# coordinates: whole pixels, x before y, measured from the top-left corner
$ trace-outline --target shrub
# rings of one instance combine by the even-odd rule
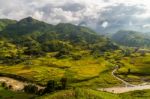
[[[67,83],[67,78],[63,78],[60,80],[62,85],[62,89],[66,89]]]
[[[38,87],[32,84],[28,84],[30,85],[26,85],[24,88],[24,91],[28,93],[32,93],[36,94],[38,91]]]
[[[55,87],[56,83],[54,80],[50,80],[50,82],[49,80],[45,89],[44,93],[49,93],[55,91],[55,89],[56,85]]]

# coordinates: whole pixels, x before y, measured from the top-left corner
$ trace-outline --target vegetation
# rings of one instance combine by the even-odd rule
[[[0,31],[4,29],[6,29],[4,28],[8,26],[8,25],[16,23],[16,21],[14,20],[4,19],[0,19]]]
[[[22,92],[17,92],[11,91],[7,89],[4,89],[0,84],[0,99],[32,99],[30,98],[34,99],[36,96],[36,95],[24,93]]]
[[[148,48],[150,47],[150,35],[147,33],[142,33],[134,31],[130,31],[126,30],[127,31],[123,30],[120,30],[122,31],[119,31],[113,35],[112,35],[111,39],[112,37],[112,41],[113,40],[117,43],[121,45],[132,47],[142,47],[145,48],[143,47]]]
[[[28,85],[27,84],[24,88],[24,91],[27,93],[37,94],[38,93],[38,89],[35,85],[31,84]]]
[[[150,72],[149,69],[150,57],[149,59],[150,55],[149,53],[148,53],[143,56],[143,49],[142,52],[139,52],[133,53],[129,56],[125,57],[120,60],[120,62],[122,65],[120,69],[119,68],[118,73],[120,76],[121,77],[127,80],[128,81],[132,82],[136,82],[140,83],[149,81],[150,80],[149,75],[150,75],[149,72]]]
[[[149,39],[144,34],[141,38],[139,34],[132,31],[121,31],[114,35],[113,39],[123,45],[135,47],[135,48],[124,47],[116,45],[109,39],[96,33],[88,28],[74,25],[66,23],[61,23],[57,25],[53,25],[42,22],[34,19],[30,17],[18,21],[8,20],[0,20],[0,75],[7,75],[8,77],[17,78],[17,80],[32,82],[46,87],[40,90],[37,86],[33,84],[29,84],[24,87],[24,93],[20,92],[13,92],[9,90],[3,88],[7,86],[3,83],[0,88],[0,98],[4,99],[6,98],[17,99],[21,99],[18,97],[22,97],[26,99],[34,98],[49,99],[66,99],[66,97],[69,99],[110,99],[112,96],[115,99],[136,99],[145,97],[145,98],[149,97],[148,93],[150,92],[149,90],[143,91],[137,91],[128,93],[120,94],[114,94],[105,92],[97,91],[96,92],[97,88],[102,88],[116,86],[123,84],[120,81],[113,77],[111,73],[113,69],[117,66],[119,66],[119,69],[116,74],[125,80],[133,82],[134,81],[142,82],[146,81],[150,81],[149,72],[150,72],[149,65],[150,61],[150,57],[149,50],[139,48],[139,46],[148,48],[150,43],[149,44]],[[37,98],[36,95],[43,95],[38,97]],[[11,89],[12,85],[8,87]],[[127,98],[126,95],[130,95]],[[129,33],[131,36],[128,37]],[[37,94],[35,95],[30,95],[32,94]]]
[[[95,33],[95,32],[87,28],[70,24],[59,24],[55,26],[36,20],[30,17],[23,19],[13,24],[11,24],[5,27],[0,33],[1,38],[14,44],[18,47],[25,47],[24,52],[24,54],[29,55],[41,55],[46,52],[51,52],[62,51],[61,47],[62,49],[66,51],[86,49],[91,50],[95,50],[104,51],[108,49],[111,50],[117,49],[118,47],[114,44],[113,43],[108,41],[108,39]]]
[[[65,90],[58,92],[55,93],[50,95],[46,95],[39,98],[37,99],[112,99],[110,98],[117,99],[149,99],[150,97],[150,90],[139,91],[135,91],[127,93],[119,94],[114,94],[106,92],[97,91],[90,89],[81,88],[77,88],[73,90]]]

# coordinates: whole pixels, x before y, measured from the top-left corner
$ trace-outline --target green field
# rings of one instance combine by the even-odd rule
[[[95,86],[103,87],[105,86],[106,87],[114,85],[119,84],[119,81],[118,81],[114,78],[111,76],[112,67],[113,69],[114,65],[103,58],[102,57],[96,58],[86,53],[80,60],[73,60],[73,59],[68,57],[68,58],[59,59],[52,57],[52,54],[54,54],[54,53],[50,53],[46,55],[48,56],[36,58],[28,60],[19,64],[11,66],[3,65],[0,66],[0,73],[4,73],[13,74],[19,75],[26,78],[37,82],[44,85],[50,80],[54,80],[58,81],[63,77],[67,77],[69,82],[70,82],[71,86],[88,86],[97,87]],[[111,78],[111,82],[110,80]]]
[[[41,96],[38,96],[38,97],[34,95],[30,94],[28,94],[20,92],[15,92],[5,89],[1,87],[0,88],[0,99],[109,99],[113,97],[113,99],[149,99],[150,97],[150,90],[136,91],[120,94],[113,94],[111,93],[98,91],[87,88],[79,88],[67,90],[63,90],[58,92],[56,92],[49,94]]]
[[[149,99],[150,97],[150,90],[136,91],[126,93],[120,94],[114,94],[106,92],[97,91],[90,89],[77,88],[74,90],[65,90],[51,94],[52,95],[46,95],[39,98],[37,99]]]
[[[58,59],[52,56],[56,53],[49,53],[45,56],[43,57],[33,58],[29,60],[27,60],[19,64],[10,66],[8,65],[1,65],[0,68],[0,73],[5,73],[18,75],[37,82],[38,83],[45,85],[49,80],[53,80],[58,81],[63,77],[67,77],[68,79],[68,86],[69,88],[73,88],[80,87],[97,89],[98,88],[111,87],[116,85],[116,86],[121,84],[121,82],[120,82],[111,75],[111,71],[112,71],[115,65],[111,63],[107,60],[102,57],[98,57],[96,58],[88,54],[90,53],[88,52],[87,52],[84,51],[79,53],[84,55],[82,57],[80,60],[75,60],[69,57],[60,59]],[[98,96],[99,97],[102,95],[98,95],[100,93],[97,93]],[[8,95],[3,94],[3,97]],[[58,99],[64,99],[62,98],[55,98]],[[68,90],[63,92],[67,92],[68,94]],[[94,91],[89,91],[92,92]],[[13,96],[16,97],[18,96]]]
[[[114,78],[111,74],[111,73],[113,69],[116,65],[118,61],[122,64],[122,65],[118,71],[120,77],[121,77],[126,80],[128,80],[135,83],[136,82],[141,83],[141,78],[149,79],[149,65],[148,65],[150,61],[150,54],[147,53],[147,54],[143,56],[138,53],[131,54],[131,56],[126,57],[122,57],[121,51],[117,50],[119,51],[111,52],[106,52],[104,56],[95,58],[94,56],[90,55],[88,51],[82,51],[78,54],[82,54],[82,58],[78,60],[75,60],[70,57],[69,57],[58,59],[52,56],[57,53],[49,53],[48,52],[46,56],[36,58],[32,58],[16,65],[12,65],[12,66],[1,64],[0,69],[0,73],[16,74],[44,85],[50,80],[54,80],[59,82],[59,80],[63,77],[67,77],[68,79],[68,85],[69,89],[67,90],[59,91],[55,92],[42,96],[38,97],[38,99],[109,99],[113,96],[113,99],[148,99],[150,98],[149,94],[150,90],[136,91],[120,94],[114,94],[106,92],[96,91],[97,88],[111,87],[121,85],[121,82]],[[6,96],[13,97],[11,96],[16,97],[13,99],[17,99],[20,96],[24,96],[28,97],[24,99],[28,99],[31,95],[21,93],[13,92],[1,88],[1,91],[6,94],[3,94],[2,97],[8,97]],[[129,68],[131,72],[127,75],[124,74],[128,73]],[[74,89],[71,88],[76,88]]]
[[[150,66],[149,64],[150,62],[150,54],[148,53],[145,55],[144,56],[139,54],[140,53],[135,53],[137,54],[132,54],[132,56],[128,57],[124,57],[121,61],[121,62],[123,66],[121,66],[121,67],[118,71],[119,75],[120,73],[120,77],[121,77],[132,82],[133,80],[133,82],[137,82],[141,83],[147,81],[149,81],[150,79],[150,68],[149,70]]]

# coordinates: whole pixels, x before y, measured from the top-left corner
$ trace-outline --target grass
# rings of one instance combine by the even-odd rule
[[[48,94],[38,98],[39,99],[149,99],[150,97],[150,90],[136,91],[126,93],[120,94],[113,94],[111,93],[98,91],[90,89],[80,88],[75,88],[77,89],[72,90],[74,89],[70,90],[65,90],[50,94]]]
[[[78,88],[77,88],[73,90],[64,90],[50,95],[46,95],[39,98],[40,99],[109,99],[113,97],[113,99],[119,99],[118,96],[118,95],[113,94],[105,92],[101,92],[90,89]]]
[[[47,81],[51,79],[55,79],[61,77],[63,75],[64,71],[56,68],[54,68],[43,66],[32,66],[28,69],[25,69],[23,65],[17,65],[13,66],[1,66],[4,67],[0,69],[1,73],[6,73],[19,75],[34,81],[38,82],[42,84],[46,84]]]
[[[124,78],[124,79],[136,82],[140,82],[142,80],[146,81],[150,80],[150,71],[149,67],[150,69],[149,63],[150,65],[150,54],[147,54],[143,56],[139,55],[134,56],[130,57],[124,57],[121,61],[121,62],[123,65],[118,71],[118,73],[122,74],[119,76]],[[130,68],[130,72],[129,74],[128,71]],[[128,73],[128,74],[129,75],[124,75],[126,74]]]
[[[110,69],[114,66],[111,64],[103,58],[102,57],[96,58],[92,57],[91,55],[87,55],[87,53],[84,53],[84,56],[79,60],[74,60],[71,58],[67,58],[59,59],[52,57],[54,53],[50,53],[46,56],[28,60],[24,62],[17,65],[9,66],[0,65],[0,73],[6,73],[19,75],[29,79],[37,82],[44,85],[50,80],[54,80],[58,81],[59,80],[63,77],[67,77],[69,82],[70,82],[70,86],[93,86],[97,85],[101,87],[104,85],[106,88],[106,84],[108,86],[116,84],[118,84],[118,81],[113,78],[110,73],[111,70]],[[109,81],[111,78],[111,82]]]
[[[108,87],[116,86],[121,84],[121,82],[120,82],[112,76],[110,70],[109,72],[99,73],[101,74],[97,77],[89,80],[87,80],[77,83],[73,83],[72,86],[76,87],[80,87],[85,86],[87,88],[95,88],[93,89]]]
[[[4,88],[0,86],[0,99],[33,99],[37,96],[31,94],[27,94],[22,92],[15,92],[5,89]]]
[[[95,58],[87,54],[84,56],[79,60],[72,60],[74,59],[67,57],[69,58],[58,59],[53,57],[54,53],[50,53],[46,55],[48,56],[36,58],[28,60],[17,65],[9,66],[4,65],[0,65],[0,73],[6,73],[19,75],[45,85],[46,84],[48,80],[57,80],[57,81],[61,79],[61,77],[67,77],[69,82],[69,86],[76,89],[63,90],[63,91],[56,92],[39,97],[38,99],[111,99],[113,96],[113,99],[149,99],[150,90],[139,91],[135,91],[121,94],[115,94],[93,90],[91,89],[93,89],[116,86],[121,84],[121,82],[120,82],[111,75],[111,72],[114,66],[113,62],[115,63],[113,58],[117,54],[108,53],[109,58],[108,56],[109,61],[105,60],[103,57]],[[124,64],[125,65],[121,67],[118,72],[121,73],[127,73],[129,68],[130,70],[131,68],[131,73],[135,73],[134,74],[130,74],[126,77],[129,79],[133,79],[137,80],[141,79],[142,76],[150,72],[149,67],[150,59],[150,55],[148,54],[144,56],[136,55],[133,57],[125,57],[120,60],[122,64]],[[14,99],[20,99],[21,96],[25,97],[25,99],[29,99],[31,95],[26,94],[24,93],[12,92],[4,89],[0,87],[0,99],[5,99],[9,98]],[[125,77],[124,75],[120,75],[123,79]],[[149,75],[145,76],[144,77],[148,79]],[[117,59],[121,58],[118,54]],[[143,74],[141,75],[136,75],[136,73],[141,74]],[[115,53],[119,53],[121,52],[117,52]]]
[[[120,97],[123,99],[150,99],[150,90],[144,90],[140,91],[139,90],[135,91],[129,92],[121,94],[120,93]]]

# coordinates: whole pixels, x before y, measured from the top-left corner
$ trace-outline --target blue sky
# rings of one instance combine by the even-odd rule
[[[107,33],[108,32],[114,32],[123,29],[137,30],[141,31],[148,32],[150,28],[150,8],[149,3],[150,5],[150,0],[0,0],[0,18],[7,18],[12,19],[19,20],[26,17],[31,16],[39,20],[41,20],[51,24],[57,24],[62,22],[65,23],[71,23],[73,24],[86,26],[91,28],[99,32]]]

